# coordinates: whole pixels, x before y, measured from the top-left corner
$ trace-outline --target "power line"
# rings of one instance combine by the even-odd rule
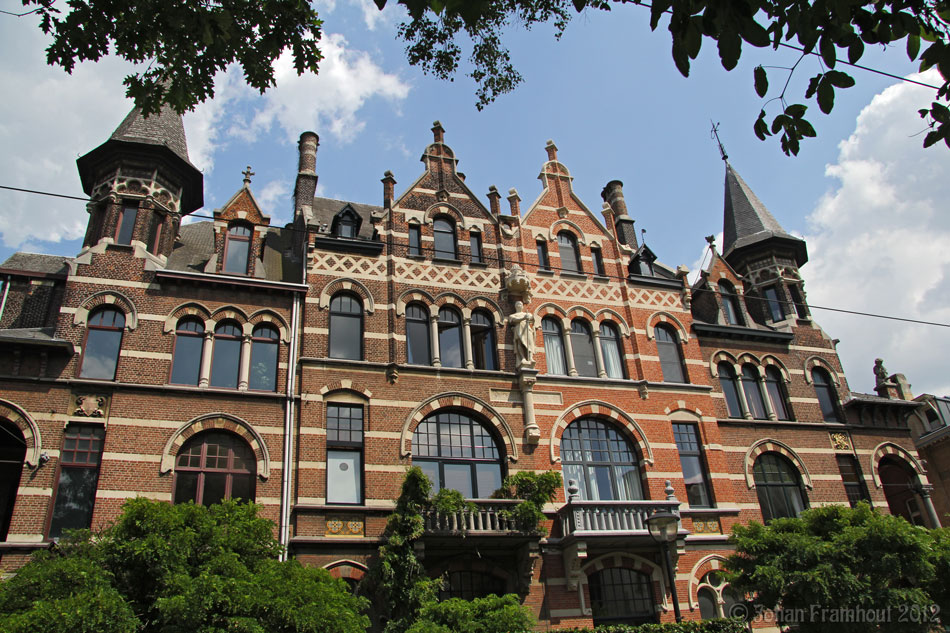
[[[806,303],[809,309],[815,309],[889,320],[940,327],[950,328],[950,324],[903,317],[899,317],[832,307],[815,305]],[[418,252],[420,256],[437,255],[435,247],[421,246],[411,247],[407,244],[396,244],[392,235],[388,235],[385,242],[391,253],[397,249],[403,249],[408,253],[411,249]],[[587,277],[588,273],[551,265],[543,266],[526,262],[511,262],[545,272],[563,272],[579,274]],[[26,189],[0,185],[0,189],[4,189],[89,202],[90,199],[36,190]],[[503,258],[489,255],[483,250],[481,258],[481,262],[504,263],[508,262]],[[605,274],[592,276],[623,281],[629,280],[627,276]],[[273,227],[281,230],[308,233],[310,229],[298,229],[294,227]],[[215,219],[209,215],[201,215],[192,213],[188,216],[206,219]],[[778,302],[794,308],[796,304],[792,301],[778,300]],[[705,291],[722,296],[720,291],[708,287]],[[765,302],[765,298],[753,297],[753,299]]]

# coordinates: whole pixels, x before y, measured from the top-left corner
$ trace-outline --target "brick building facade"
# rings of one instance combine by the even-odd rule
[[[0,327],[1,565],[9,572],[67,528],[106,525],[129,497],[208,503],[224,497],[253,498],[291,555],[355,583],[372,560],[407,466],[420,465],[439,487],[457,488],[479,505],[478,513],[429,519],[417,551],[432,574],[445,574],[448,596],[516,591],[538,617],[541,628],[615,621],[672,620],[675,601],[689,620],[728,612],[731,596],[716,574],[733,524],[795,514],[806,506],[864,500],[926,524],[936,523],[925,467],[918,458],[907,419],[919,404],[850,392],[832,340],[811,317],[798,271],[808,258],[805,243],[784,231],[730,165],[726,165],[723,249],[690,285],[685,268],[669,269],[638,238],[618,180],[604,186],[602,210],[595,214],[572,192],[570,172],[549,140],[540,173],[541,191],[527,208],[512,188],[506,210],[494,186],[484,202],[467,187],[438,121],[422,157],[424,171],[398,197],[394,175],[383,175],[381,206],[316,197],[318,137],[309,131],[300,137],[294,222],[275,228],[253,198],[248,171],[241,189],[207,221],[182,222],[203,203],[201,174],[190,164],[180,118],[168,112],[145,120],[134,110],[107,142],[78,160],[90,217],[83,250],[74,258],[17,253],[0,267],[4,280]],[[518,532],[499,514],[508,502],[489,498],[505,475],[525,470],[562,472],[566,487],[548,508],[548,536]],[[662,551],[647,530],[646,519],[658,510],[680,513],[674,548],[675,593],[669,589]]]

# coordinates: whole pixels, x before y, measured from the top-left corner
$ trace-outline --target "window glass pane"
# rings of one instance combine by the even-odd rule
[[[571,340],[573,352],[575,368],[580,376],[595,377],[598,375],[595,358],[593,339],[589,326],[585,323],[578,320],[572,321],[571,334]]]
[[[161,234],[162,223],[164,219],[162,215],[154,211],[151,215],[149,222],[149,229],[147,241],[147,250],[152,253],[157,253]]]
[[[272,391],[276,389],[276,377],[278,361],[278,345],[276,341],[252,340],[251,361],[249,375],[249,389]]]
[[[462,346],[462,333],[460,319],[457,313],[449,309],[441,309],[439,313],[438,329],[439,327],[440,360],[443,367],[462,367],[464,364]]]
[[[599,276],[604,276],[605,274],[604,264],[602,254],[600,249],[596,248],[592,248],[591,251],[592,260],[594,269],[594,273]]]
[[[96,329],[91,326],[88,328],[80,376],[84,378],[101,379],[111,380],[115,378],[116,369],[122,337],[122,330],[114,330]]]
[[[200,365],[203,343],[203,337],[199,336],[183,334],[180,329],[175,341],[173,365],[170,382],[174,384],[197,385],[199,380]]]
[[[456,259],[456,240],[454,223],[446,218],[436,218],[433,225],[435,257]]]
[[[361,475],[362,469],[360,452],[354,451],[327,450],[327,503],[361,503]]]
[[[620,343],[619,336],[613,326],[607,323],[602,323],[600,329],[600,340],[605,368],[608,378],[623,378],[623,367],[621,358]]]
[[[588,479],[590,486],[590,500],[613,500],[617,498],[611,486],[611,468],[608,466],[588,466]]]
[[[774,453],[764,453],[757,458],[753,470],[757,494],[763,515],[763,519],[767,522],[774,518],[787,517],[796,517],[804,508],[804,499],[801,489],[800,478],[796,469],[787,459]]]
[[[833,387],[827,374],[822,369],[815,369],[812,374],[813,378],[813,382],[823,418],[826,421],[839,421],[837,411],[836,403],[837,397]]]
[[[719,617],[716,609],[717,601],[714,594],[711,589],[703,587],[697,593],[700,610],[700,615],[702,619],[713,619]]]
[[[476,263],[480,263],[483,261],[481,243],[481,234],[472,233],[470,237],[470,242],[471,262]]]
[[[473,313],[470,324],[472,340],[473,362],[476,369],[497,370],[497,366],[495,350],[495,339],[493,322],[490,316],[483,312],[478,311]]]
[[[408,238],[409,242],[409,248],[408,253],[409,255],[418,256],[422,254],[421,249],[421,229],[419,225],[410,225]]]
[[[562,270],[569,272],[580,272],[580,268],[577,250],[576,239],[573,234],[562,230],[557,237]]]
[[[660,358],[662,375],[665,382],[677,382],[681,383],[686,382],[683,367],[679,344],[676,340],[675,334],[664,327],[658,325],[655,329],[655,334],[658,354]]]
[[[184,503],[197,500],[197,495],[199,472],[181,471],[176,474],[176,478],[175,499],[176,503]]]
[[[226,488],[228,477],[227,473],[220,473],[206,472],[202,475],[204,482],[201,503],[206,506],[219,503],[226,498]]]
[[[655,619],[652,584],[648,576],[643,573],[624,568],[613,567],[594,573],[588,578],[592,613],[595,625],[626,622],[630,623],[649,622]]]
[[[540,269],[545,270],[549,270],[550,266],[548,258],[548,254],[547,247],[546,243],[539,241],[537,244],[537,254],[539,261],[539,265]]]
[[[240,339],[235,339],[216,337],[213,344],[213,350],[212,369],[210,383],[212,387],[237,388],[242,343]]]
[[[542,322],[543,337],[546,361],[547,365],[547,373],[554,375],[567,375],[563,344],[560,327],[551,319],[545,318]]]
[[[778,289],[776,286],[769,286],[764,289],[764,293],[770,317],[772,321],[779,321],[784,320],[785,316],[784,306],[781,301]]]
[[[492,494],[501,487],[501,466],[496,463],[476,463],[476,472],[477,494],[478,498],[490,498]]]
[[[614,470],[618,488],[618,498],[622,500],[634,500],[643,499],[643,495],[641,487],[641,478],[639,470],[637,466],[615,466]]]
[[[468,464],[443,463],[444,475],[444,488],[459,490],[465,498],[470,498],[474,497],[474,492],[472,483],[472,467]]]
[[[407,308],[406,318],[408,363],[413,364],[427,365],[431,364],[430,347],[429,320],[428,313],[419,306],[411,305]]]
[[[233,474],[231,477],[231,488],[230,499],[239,499],[245,501],[254,501],[255,488],[253,479],[255,475],[249,474]]]
[[[337,314],[331,313],[330,320],[329,354],[331,358],[362,360],[361,348],[362,338],[362,320],[359,315]]]
[[[62,466],[60,472],[49,536],[51,538],[57,538],[61,536],[64,530],[90,528],[98,477],[98,468],[71,466]]]
[[[765,408],[758,382],[759,377],[757,369],[749,364],[742,367],[742,384],[748,406],[751,414],[754,419],[767,419]]]
[[[720,293],[727,324],[736,325],[742,325],[741,311],[739,307],[738,298],[735,292],[731,286],[722,283],[719,285]]]
[[[435,493],[442,488],[441,481],[439,474],[439,464],[438,462],[418,460],[414,460],[413,464],[420,467],[424,474],[429,478],[433,485],[432,492]]]
[[[718,366],[718,372],[721,385],[727,406],[729,417],[734,418],[739,418],[743,417],[738,392],[734,370],[730,364],[722,361]]]
[[[120,217],[115,240],[116,244],[123,244],[127,245],[131,243],[135,221],[139,210],[133,206],[125,206],[122,211]]]
[[[249,240],[243,239],[235,239],[228,235],[226,251],[227,249],[224,272],[242,274],[246,274],[248,269]]]
[[[784,381],[779,371],[773,367],[766,368],[766,387],[773,410],[776,414],[778,420],[789,420],[790,416],[788,411],[783,383]]]

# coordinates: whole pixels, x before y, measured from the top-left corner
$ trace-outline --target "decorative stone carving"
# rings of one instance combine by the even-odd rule
[[[882,358],[877,358],[874,363],[873,370],[872,370],[875,376],[875,381],[877,387],[888,382],[888,370],[884,367]]]
[[[852,446],[849,438],[846,433],[836,432],[829,433],[829,435],[832,446],[836,451],[852,451]]]
[[[567,546],[563,551],[563,556],[566,579],[568,588],[573,590],[577,588],[580,581],[583,575],[582,566],[587,557],[587,544],[583,541],[576,541]]]
[[[333,537],[360,537],[364,536],[364,521],[362,517],[354,516],[335,516],[331,515],[326,518],[326,535]]]
[[[519,593],[526,595],[529,593],[536,565],[541,556],[538,541],[531,541],[521,546],[518,551],[518,557],[517,564],[518,576],[517,580]]]
[[[72,415],[78,417],[102,418],[105,414],[103,408],[107,402],[107,398],[103,396],[93,395],[81,395],[76,398],[77,408],[73,411]]]
[[[516,312],[508,317],[508,321],[513,333],[513,340],[517,367],[534,367],[533,355],[535,345],[534,316],[524,310],[524,305],[522,301],[516,301],[515,306]]]
[[[516,299],[523,301],[530,301],[531,295],[531,282],[526,272],[518,265],[515,263],[507,273],[505,281],[505,287],[510,297]]]

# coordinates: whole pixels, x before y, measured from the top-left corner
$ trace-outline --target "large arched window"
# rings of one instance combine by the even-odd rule
[[[439,312],[438,326],[439,336],[439,358],[443,367],[463,367],[465,362],[463,349],[461,319],[457,311],[451,308],[441,308]]]
[[[435,491],[444,488],[459,490],[466,498],[489,498],[502,484],[502,455],[491,432],[478,421],[465,413],[456,411],[445,411],[431,415],[420,423],[413,436],[413,464],[419,466],[433,483]]]
[[[766,367],[766,376],[765,380],[766,388],[772,407],[778,420],[788,420],[792,419],[783,377],[779,369],[773,366]]]
[[[742,368],[742,385],[748,407],[751,414],[754,419],[767,419],[764,402],[759,383],[759,373],[756,367],[750,364],[745,364]]]
[[[729,418],[742,418],[743,416],[738,389],[736,373],[731,363],[723,361],[718,364],[717,368],[720,382],[727,406]]]
[[[194,436],[181,448],[176,461],[174,503],[184,503],[190,501],[208,506],[226,499],[240,499],[254,502],[255,496],[256,459],[250,447],[237,435],[224,431],[208,431]]]
[[[674,382],[683,383],[687,382],[683,362],[680,346],[677,340],[677,336],[674,330],[668,326],[660,324],[655,327],[655,335],[658,353],[660,359],[663,378],[664,382]]]
[[[234,224],[227,230],[224,255],[224,272],[244,275],[248,274],[248,266],[251,238],[254,230],[248,225],[242,224]]]
[[[470,326],[471,330],[473,361],[475,369],[497,370],[498,366],[496,355],[496,343],[493,320],[488,312],[481,310],[477,310],[472,313]]]
[[[22,433],[16,425],[6,420],[0,419],[0,476],[0,541],[6,541],[11,521],[27,447]]]
[[[422,304],[410,304],[406,310],[407,361],[409,364],[430,365],[432,361],[430,348],[429,313]]]
[[[172,371],[170,380],[171,384],[198,385],[200,376],[200,368],[205,328],[203,321],[194,317],[187,317],[179,320],[176,328]]]
[[[825,421],[835,422],[839,421],[837,402],[837,394],[828,373],[824,369],[815,367],[812,371],[812,377],[814,386],[821,410],[822,416]]]
[[[730,325],[743,325],[743,320],[738,297],[732,285],[723,281],[718,284],[726,323]]]
[[[447,574],[442,588],[439,593],[439,600],[445,600],[453,598],[459,598],[465,600],[472,600],[486,597],[492,594],[500,596],[506,593],[504,579],[484,572],[467,569],[451,571]]]
[[[330,302],[329,357],[333,358],[355,360],[363,360],[363,310],[361,300],[354,295],[347,293],[341,293],[334,296]]]
[[[587,322],[580,319],[574,319],[571,324],[571,337],[574,365],[579,376],[596,377],[598,374],[594,349],[593,338],[590,327]]]
[[[766,523],[776,518],[796,517],[807,507],[799,472],[789,460],[780,454],[773,452],[765,452],[757,458],[753,467],[754,480],[763,519]]]
[[[445,216],[441,216],[434,219],[433,225],[434,245],[434,255],[436,258],[457,259],[457,242],[455,230],[455,224],[453,220]]]
[[[567,231],[560,231],[557,236],[561,266],[562,271],[569,272],[581,272],[580,259],[578,250],[576,237],[571,233]]]
[[[224,321],[215,327],[212,360],[212,365],[210,383],[212,387],[237,388],[241,361],[241,352],[243,335],[241,328],[236,321]]]
[[[921,503],[915,489],[917,485],[917,478],[912,469],[903,459],[891,456],[887,456],[881,459],[878,470],[883,491],[891,514],[902,517],[912,524],[926,527],[927,525],[923,515]]]
[[[274,391],[276,387],[279,344],[279,333],[275,327],[265,323],[258,325],[253,329],[251,347],[251,353],[248,389]]]
[[[616,328],[613,324],[605,322],[600,325],[600,342],[604,365],[604,369],[608,378],[624,378],[624,373],[622,355],[622,344]]]
[[[567,375],[562,333],[560,324],[553,317],[545,317],[542,321],[542,328],[544,347],[548,374],[559,375]]]
[[[636,500],[643,499],[639,461],[633,446],[615,427],[598,419],[584,418],[571,423],[565,430],[561,440],[561,457],[565,486],[571,480],[577,481],[580,498],[584,500]]]
[[[591,606],[594,626],[614,624],[635,624],[656,622],[653,588],[650,577],[642,572],[624,568],[612,567],[595,572],[588,577]]]
[[[710,619],[730,617],[733,615],[733,605],[741,601],[741,597],[727,584],[723,575],[717,571],[712,571],[705,574],[700,581],[697,591],[697,595],[701,618],[705,620]]]
[[[83,347],[83,355],[80,373],[80,378],[114,380],[125,324],[125,315],[116,308],[108,307],[102,307],[91,313],[88,319],[86,334]]]

